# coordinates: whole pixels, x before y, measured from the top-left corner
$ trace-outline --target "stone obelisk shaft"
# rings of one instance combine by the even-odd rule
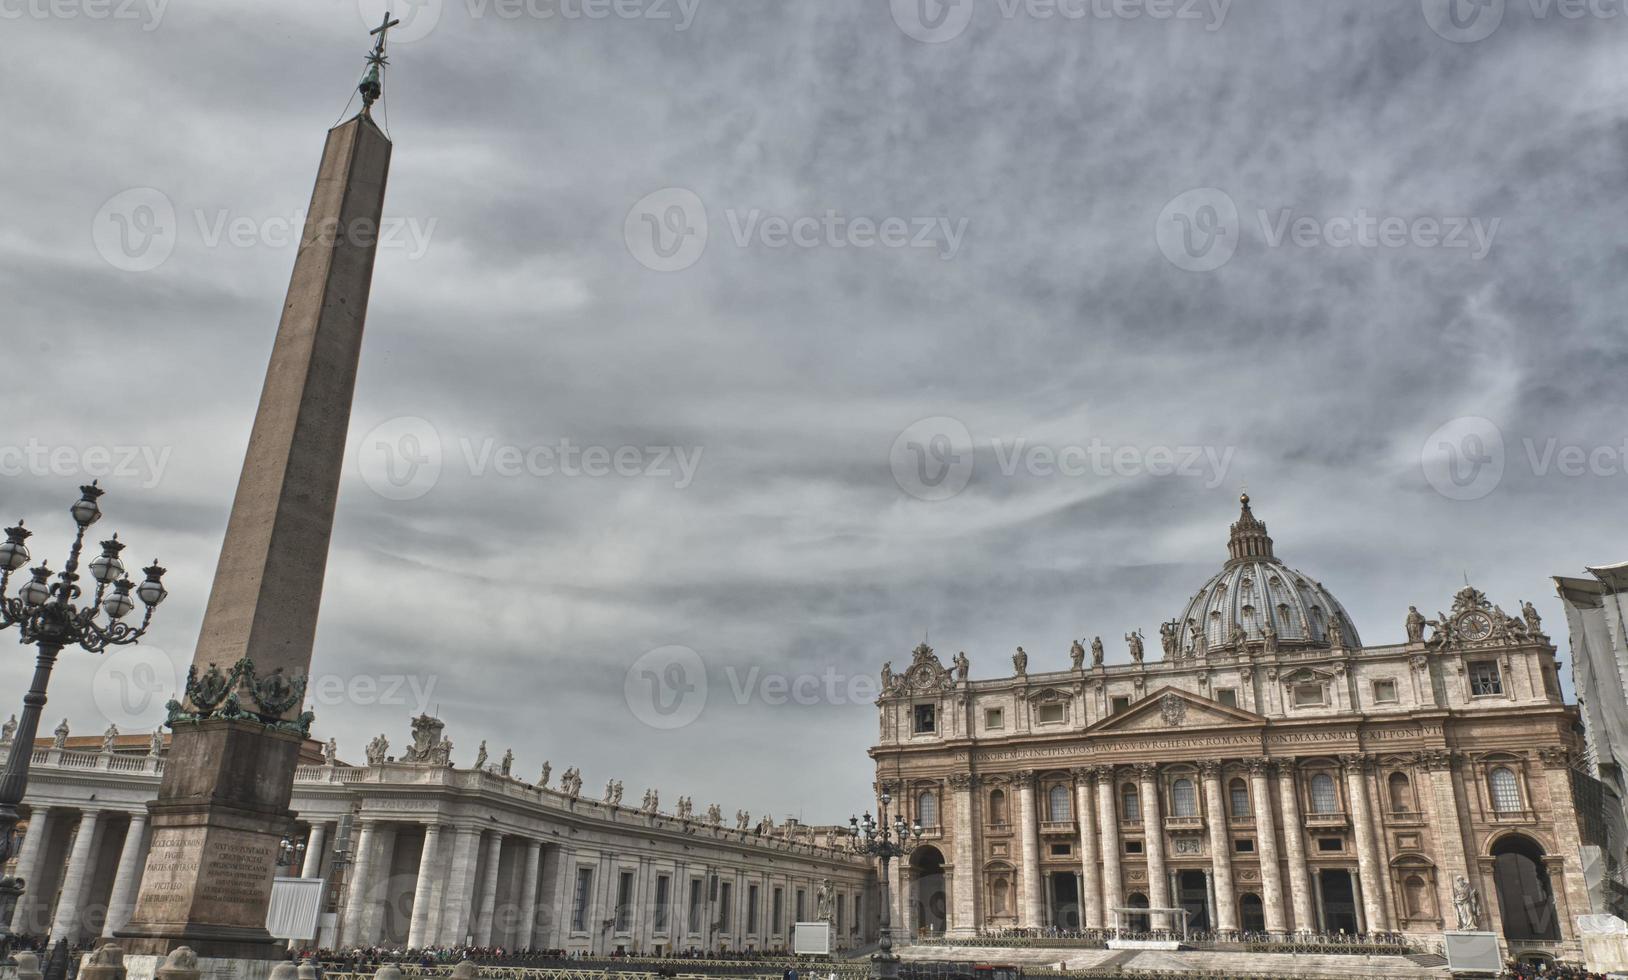
[[[262,679],[281,669],[289,679],[309,674],[392,144],[365,114],[329,132],[194,659],[200,673],[212,664],[227,672],[247,656]],[[275,723],[297,716],[304,706],[296,702],[277,718],[214,718],[177,722],[158,801],[150,805],[153,835],[134,916],[119,934],[128,952],[161,953],[186,944],[205,957],[271,957],[281,954],[264,927],[280,838],[291,826],[290,798],[302,737]]]

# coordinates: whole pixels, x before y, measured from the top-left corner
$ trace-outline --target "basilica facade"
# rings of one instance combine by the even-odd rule
[[[875,776],[923,832],[923,840],[895,872],[895,920],[915,934],[973,935],[997,930],[1188,929],[1221,935],[1378,934],[1439,938],[1445,929],[1493,930],[1515,951],[1576,952],[1576,916],[1593,911],[1583,863],[1604,847],[1579,758],[1578,714],[1562,697],[1554,648],[1529,604],[1510,615],[1468,586],[1432,617],[1412,608],[1397,617],[1401,642],[1367,645],[1343,607],[1319,581],[1283,563],[1245,495],[1223,566],[1145,648],[1140,631],[1126,635],[1131,663],[1106,665],[1102,641],[1076,642],[1060,669],[1030,670],[1029,653],[1018,647],[1009,677],[972,680],[966,653],[946,664],[923,643],[902,672],[884,668]]]

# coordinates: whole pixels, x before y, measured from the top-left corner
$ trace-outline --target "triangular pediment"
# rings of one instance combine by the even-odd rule
[[[1104,719],[1086,729],[1087,733],[1139,732],[1182,729],[1194,729],[1264,725],[1268,719],[1251,712],[1216,702],[1182,690],[1167,686],[1156,691],[1124,711]]]

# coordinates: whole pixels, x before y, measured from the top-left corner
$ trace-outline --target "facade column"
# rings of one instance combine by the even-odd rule
[[[1249,767],[1257,850],[1259,857],[1266,931],[1270,933],[1287,932],[1284,896],[1268,778],[1269,762],[1263,758],[1250,759]]]
[[[137,891],[143,871],[142,850],[147,822],[147,813],[143,810],[131,815],[119,859],[102,936],[106,938],[112,938],[115,930],[123,927],[132,915]]]
[[[954,863],[953,879],[950,883],[951,900],[948,931],[951,935],[973,936],[977,928],[975,835],[973,795],[977,779],[968,773],[955,773],[949,779],[954,799],[953,824],[952,831],[955,836],[952,859]]]
[[[1206,814],[1217,910],[1217,927],[1222,934],[1238,932],[1238,913],[1231,858],[1232,845],[1221,781],[1221,763],[1214,761],[1205,761],[1200,766],[1204,789]]]
[[[1149,906],[1156,908],[1170,908],[1169,878],[1165,856],[1165,835],[1162,820],[1161,792],[1157,764],[1145,763],[1136,766],[1140,781],[1141,813],[1144,831],[1144,842],[1149,890]],[[1149,926],[1157,930],[1159,921],[1165,921],[1167,930],[1178,927],[1170,913],[1159,916],[1150,916]]]
[[[39,875],[39,869],[54,811],[48,807],[33,807],[30,813],[27,829],[17,863],[16,875],[27,883],[37,882]],[[27,935],[33,932],[29,918],[29,909],[34,907],[30,899],[36,897],[26,892],[18,900],[10,925],[13,933]]]
[[[362,822],[355,853],[356,856],[346,897],[342,927],[342,941],[352,946],[366,945],[367,939],[360,934],[363,928],[366,907],[371,901],[371,881],[379,826],[377,821],[370,820]]]
[[[1096,789],[1098,770],[1092,766],[1075,770],[1075,804],[1080,830],[1081,876],[1080,890],[1082,906],[1081,926],[1087,929],[1099,929],[1103,927],[1102,868],[1099,857],[1100,848],[1097,829],[1097,808]]]
[[[527,845],[523,877],[520,910],[521,919],[516,944],[519,948],[528,949],[533,947],[535,936],[537,905],[536,899],[538,890],[542,856],[542,842],[538,840],[528,840]]]
[[[491,946],[498,881],[504,835],[494,831],[487,844],[487,859],[480,891],[480,902],[475,929],[475,946]]]
[[[93,871],[92,864],[93,845],[100,811],[86,809],[82,814],[71,851],[49,936],[51,944],[66,938],[71,942],[78,939],[81,902]]]
[[[429,927],[432,905],[432,896],[436,875],[435,868],[441,845],[442,829],[440,825],[432,823],[426,827],[415,886],[407,943],[409,948],[421,948],[431,945]]]
[[[305,878],[316,878],[321,877],[321,872],[324,848],[326,843],[326,823],[321,823],[312,824],[308,835],[305,859],[301,876]]]
[[[1358,852],[1359,878],[1366,923],[1366,932],[1383,932],[1389,929],[1385,919],[1381,897],[1383,871],[1378,865],[1375,834],[1369,802],[1366,777],[1367,761],[1363,756],[1351,755],[1340,759],[1346,779],[1349,806],[1354,825]]]
[[[1035,796],[1035,771],[1025,771],[1017,774],[1019,794],[1019,815],[1021,838],[1021,862],[1019,907],[1022,912],[1021,926],[1028,928],[1041,928],[1044,924],[1042,898],[1039,880],[1039,850]]]
[[[1433,834],[1440,862],[1437,903],[1438,915],[1449,928],[1457,926],[1453,911],[1452,892],[1453,884],[1459,876],[1476,883],[1477,876],[1470,869],[1464,840],[1463,825],[1453,775],[1453,755],[1444,751],[1420,752],[1418,759],[1427,783],[1420,795],[1432,816]],[[1494,890],[1484,890],[1482,895],[1489,895]]]
[[[1107,766],[1099,771],[1097,785],[1098,817],[1103,880],[1102,884],[1104,928],[1115,928],[1119,917],[1111,910],[1123,906],[1122,875],[1122,848],[1116,798],[1116,775],[1113,767]]]
[[[1279,802],[1288,861],[1288,875],[1295,930],[1301,934],[1318,931],[1313,911],[1311,880],[1307,860],[1304,835],[1299,808],[1295,764],[1293,760],[1285,760],[1279,763],[1278,778]]]

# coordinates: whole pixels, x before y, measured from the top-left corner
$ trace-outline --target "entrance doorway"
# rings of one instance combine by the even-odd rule
[[[1322,924],[1324,933],[1359,933],[1357,913],[1355,883],[1351,871],[1342,869],[1323,869],[1318,872],[1322,901]]]
[[[1177,904],[1188,912],[1188,929],[1197,932],[1207,932],[1213,929],[1209,913],[1209,902],[1207,880],[1205,873],[1200,870],[1184,870],[1177,873]]]
[[[1261,933],[1266,931],[1266,922],[1264,912],[1264,904],[1260,896],[1255,894],[1245,894],[1239,899],[1240,923],[1241,930],[1247,933]]]
[[[1050,916],[1049,921],[1053,926],[1063,929],[1079,929],[1081,924],[1078,881],[1073,873],[1053,872],[1048,875],[1050,883]]]
[[[1138,914],[1132,913],[1124,916],[1126,924],[1125,929],[1134,934],[1146,933],[1151,931],[1150,915],[1145,914]],[[1149,898],[1143,893],[1132,893],[1127,900],[1127,907],[1141,909],[1149,908]]]
[[[1559,941],[1561,937],[1549,872],[1542,860],[1544,851],[1536,842],[1522,835],[1512,835],[1499,841],[1492,849],[1495,860],[1495,878],[1505,938],[1512,942],[1535,941]]]
[[[942,935],[946,927],[947,907],[943,855],[936,847],[930,845],[916,848],[910,857],[911,925],[917,930],[936,935]]]

